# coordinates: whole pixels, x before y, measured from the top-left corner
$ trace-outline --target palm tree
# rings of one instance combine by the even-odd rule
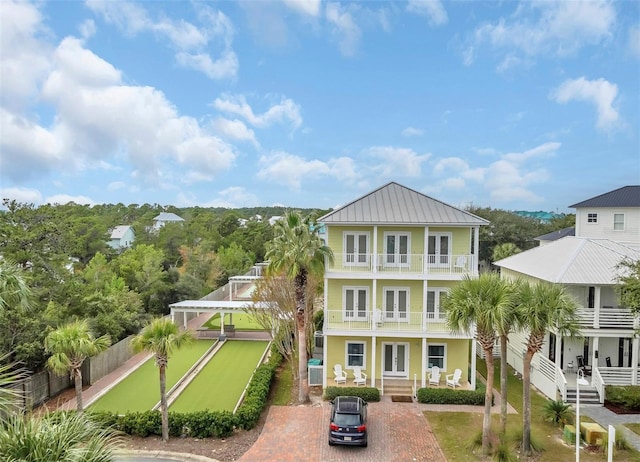
[[[504,243],[495,246],[492,253],[492,259],[494,262],[511,256],[520,253],[521,249],[516,246],[515,244],[511,243]]]
[[[31,307],[32,299],[32,292],[24,276],[24,272],[19,266],[8,260],[2,260],[0,263],[0,311],[9,308],[27,310]]]
[[[132,339],[131,344],[132,348],[136,352],[148,351],[154,354],[156,364],[159,368],[162,434],[163,441],[168,441],[169,437],[168,412],[166,393],[166,370],[170,355],[176,350],[189,343],[194,339],[193,334],[189,331],[181,331],[175,323],[168,318],[157,318],[148,323],[143,330]]]
[[[474,327],[478,341],[481,345],[484,352],[487,366],[487,375],[482,437],[483,454],[488,454],[490,446],[491,418],[490,414],[493,397],[494,370],[493,355],[493,350],[497,334],[497,326],[505,325],[505,320],[509,318],[509,314],[513,309],[513,287],[511,283],[502,279],[496,273],[485,273],[474,279],[468,276],[451,289],[444,301],[444,307],[447,318],[447,325],[452,332],[471,334]]]
[[[304,218],[297,212],[291,211],[281,220],[277,221],[274,227],[274,239],[268,244],[265,258],[269,261],[268,272],[274,274],[285,274],[288,278],[293,280],[295,288],[296,326],[298,338],[298,357],[299,399],[301,403],[307,402],[309,398],[307,367],[306,309],[307,303],[306,297],[309,277],[316,276],[320,278],[324,271],[325,258],[329,263],[333,262],[333,251],[321,241],[317,233],[317,229],[309,218]]]
[[[53,355],[47,361],[47,367],[58,375],[70,373],[74,380],[77,408],[78,413],[83,413],[82,388],[82,376],[81,367],[86,358],[94,356],[107,349],[111,343],[109,336],[105,335],[95,338],[90,330],[86,319],[69,323],[48,334],[44,341],[45,350]]]
[[[523,329],[529,332],[523,364],[523,433],[522,450],[528,456],[531,451],[531,426],[530,367],[533,356],[542,349],[545,337],[548,331],[553,330],[562,336],[579,334],[579,329],[577,321],[577,303],[565,290],[562,286],[540,281],[534,284],[524,283],[518,285],[517,302]]]

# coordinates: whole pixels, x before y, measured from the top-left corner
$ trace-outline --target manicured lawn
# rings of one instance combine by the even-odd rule
[[[264,329],[260,324],[256,322],[254,318],[248,314],[243,312],[233,313],[231,320],[229,315],[225,315],[225,325],[232,323],[235,327],[236,330],[243,331],[263,331]],[[220,314],[214,314],[208,321],[203,324],[204,327],[220,331]]]
[[[448,462],[475,460],[484,460],[480,457],[481,449],[476,450],[475,455],[468,447],[468,443],[478,434],[482,432],[482,413],[446,412],[436,412],[426,411],[425,414]],[[532,441],[538,441],[545,447],[544,451],[534,459],[538,462],[552,462],[573,460],[575,456],[575,446],[563,442],[560,428],[542,419],[542,409],[546,398],[532,390],[531,395],[532,425]],[[518,414],[509,414],[507,421],[507,435],[512,435],[519,432],[521,436],[522,422],[522,381],[513,374],[511,367],[508,376],[508,401],[517,410]],[[620,451],[615,455],[614,460],[627,462],[640,460],[640,454],[634,451]],[[586,462],[603,461],[607,460],[605,453],[590,453],[581,449],[580,455],[581,460]],[[498,432],[499,424],[499,414],[492,416],[492,424],[494,431]],[[495,376],[496,382],[495,388],[499,390],[499,366],[496,366]],[[483,361],[478,361],[478,369],[482,374],[486,369]]]
[[[160,400],[159,381],[159,373],[158,368],[155,364],[155,359],[151,358],[89,407],[93,410],[104,410],[122,413],[129,411],[137,412],[150,410]],[[166,370],[167,392],[204,353],[213,345],[214,340],[199,340],[174,352],[170,358]]]
[[[205,410],[233,410],[267,346],[269,342],[257,341],[232,341],[225,342],[222,347],[200,372],[171,406],[170,410],[176,412],[191,412]]]

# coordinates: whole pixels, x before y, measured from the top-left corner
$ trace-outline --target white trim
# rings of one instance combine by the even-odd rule
[[[427,258],[430,259],[432,255],[434,258],[433,262],[429,261],[430,265],[436,267],[446,267],[450,265],[452,256],[452,248],[453,240],[451,232],[436,232],[429,234],[428,238],[433,237],[435,245],[434,250],[434,254],[429,254],[429,244],[428,239],[426,243],[426,248]],[[446,254],[441,253],[440,244],[439,239],[442,237],[447,237],[448,241],[447,245],[448,249]],[[443,256],[446,256],[446,262],[441,261]]]
[[[410,298],[410,287],[388,286],[382,286],[382,309],[384,320],[389,321],[404,322],[408,323],[409,321],[411,309]],[[399,315],[400,311],[396,308],[400,291],[406,291],[406,296],[405,317],[401,318]],[[388,316],[387,305],[386,307],[387,299],[387,292],[394,292],[394,305],[392,312],[392,316]]]
[[[447,371],[447,343],[436,343],[428,342],[426,346],[427,350],[426,351],[426,360],[425,369],[429,371],[432,369],[429,366],[429,357],[430,359],[429,351],[429,347],[433,346],[436,347],[440,347],[440,346],[444,348],[443,359],[443,364],[441,368],[440,367],[441,371]]]
[[[343,231],[343,265],[350,266],[368,266],[370,263],[370,232],[366,231]],[[352,235],[354,239],[354,253],[347,253],[347,238]],[[359,237],[364,235],[366,240],[364,252],[359,247]],[[365,261],[360,261],[360,256],[364,256]],[[348,260],[351,255],[352,261]]]
[[[621,212],[614,212],[613,215],[613,225],[612,230],[615,232],[620,232],[625,231],[625,213]],[[616,229],[616,216],[622,216],[622,220],[621,225],[622,223],[622,228],[620,229]]]
[[[443,294],[448,294],[451,289],[444,287],[428,287],[426,292],[425,304],[426,314],[427,320],[440,321],[440,302]],[[429,318],[429,310],[428,301],[429,292],[434,292],[434,305],[433,318]]]
[[[349,369],[351,370],[355,367],[360,367],[364,370],[366,370],[367,360],[366,356],[367,354],[367,342],[363,340],[346,340],[344,350],[345,355],[345,359],[344,363],[345,365],[345,369]],[[363,346],[362,361],[362,366],[351,366],[349,363],[349,355],[348,348],[349,344],[359,344]]]
[[[369,294],[370,288],[367,286],[342,286],[342,303],[343,321],[366,321],[369,317],[370,305]],[[354,306],[350,316],[348,315],[346,299],[347,297],[347,291],[354,291],[354,296],[353,300]],[[365,292],[365,304],[364,311],[358,304],[358,299],[357,294],[360,290]]]
[[[385,231],[383,235],[383,266],[388,267],[406,267],[410,266],[411,250],[411,232],[405,232]],[[387,238],[393,235],[397,241],[394,253],[389,253],[387,247]],[[400,237],[407,237],[406,253],[400,253]],[[394,256],[392,263],[388,261],[389,254]],[[401,261],[403,256],[406,261]]]
[[[592,225],[598,224],[598,212],[587,212],[586,215],[586,223]],[[590,221],[591,219],[590,215],[593,216],[594,221]]]
[[[410,363],[410,342],[381,342],[382,369],[381,372],[385,377],[402,378],[409,378]],[[404,363],[405,367],[403,372],[398,372],[396,364],[394,366],[394,370],[390,372],[385,370],[386,357],[385,346],[391,345],[396,356],[397,356],[397,345],[404,345]]]

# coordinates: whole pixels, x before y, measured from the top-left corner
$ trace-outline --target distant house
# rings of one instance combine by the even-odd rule
[[[131,246],[135,240],[135,235],[133,227],[124,225],[120,226],[117,226],[111,231],[110,240],[107,244],[112,248],[116,250],[132,247]]]
[[[553,242],[564,237],[571,236],[575,236],[575,227],[569,227],[558,230],[533,238],[538,241],[540,246],[545,245],[551,242]]]
[[[163,212],[154,218],[153,229],[157,231],[168,223],[177,223],[184,222],[184,219],[173,213],[167,212]]]
[[[268,221],[271,226],[273,226],[275,223],[283,218],[282,216],[272,216]]]
[[[552,212],[538,211],[514,211],[513,213],[519,216],[527,218],[531,218],[536,220],[542,223],[548,223],[555,218],[559,218],[563,216],[562,214],[557,214]]]

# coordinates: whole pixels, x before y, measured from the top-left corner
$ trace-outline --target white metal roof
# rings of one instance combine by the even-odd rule
[[[457,208],[396,183],[391,182],[320,218],[319,222],[329,224],[387,224],[410,225],[450,225],[454,226],[487,225],[488,221],[473,214]]]
[[[540,279],[554,283],[588,285],[615,285],[620,272],[618,265],[625,258],[633,260],[640,260],[640,252],[622,244],[606,239],[594,239],[569,236],[495,262],[497,266]]]
[[[235,301],[221,300],[217,301],[203,300],[187,300],[168,305],[171,309],[190,309],[192,310],[197,309],[204,311],[207,310],[235,310],[239,311],[249,307],[268,308],[269,306],[264,303],[255,303],[244,301]]]
[[[184,221],[184,219],[177,215],[173,213],[169,212],[162,212],[153,219],[156,221],[160,221],[164,222],[173,221]]]
[[[111,235],[111,239],[120,239],[124,236],[127,231],[131,226],[126,225],[122,225],[120,226],[116,226],[112,231]]]

